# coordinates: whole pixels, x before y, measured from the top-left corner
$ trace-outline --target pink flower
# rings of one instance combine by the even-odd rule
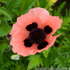
[[[10,45],[14,46],[12,48],[13,52],[18,54],[24,57],[32,54],[32,55],[38,52],[40,52],[44,50],[48,50],[48,48],[52,46],[54,43],[56,39],[59,35],[55,36],[51,36],[56,32],[57,28],[58,30],[61,26],[62,20],[58,18],[60,17],[56,16],[52,16],[48,14],[50,13],[45,9],[38,7],[37,8],[33,8],[29,10],[29,12],[25,14],[20,16],[20,17],[17,18],[17,22],[14,24],[10,33],[12,37],[11,40]]]

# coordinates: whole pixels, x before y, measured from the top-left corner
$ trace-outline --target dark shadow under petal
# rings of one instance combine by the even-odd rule
[[[7,40],[11,40],[11,35],[9,33],[6,37]]]
[[[6,6],[5,3],[1,2],[0,1],[1,7],[3,6]]]

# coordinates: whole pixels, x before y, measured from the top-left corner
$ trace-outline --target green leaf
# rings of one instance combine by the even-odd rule
[[[61,11],[65,5],[67,3],[65,1],[61,3],[57,9],[58,10],[54,10],[54,15],[57,16],[61,16]]]
[[[1,24],[0,31],[0,37],[2,37],[6,35],[10,32],[11,28],[8,24],[5,18],[1,20]]]
[[[34,1],[31,0],[23,13],[23,14],[27,13],[29,9],[31,9],[34,4],[35,4],[37,0],[32,0]]]
[[[45,67],[49,67],[49,65],[51,65],[54,61],[57,56],[57,51],[55,47],[53,47],[50,51],[47,58],[43,58],[44,63]],[[56,51],[55,52],[55,50],[56,50]]]
[[[49,53],[51,49],[52,48],[48,48],[48,50],[43,50],[42,52],[45,58],[46,57],[47,58]]]
[[[62,66],[62,67],[66,67],[66,63],[65,58],[62,57],[64,56],[60,57],[62,56],[58,56],[55,61],[56,61],[56,64],[58,64]]]
[[[66,25],[64,26],[69,25],[70,21],[70,17],[65,17],[64,16],[62,25]]]
[[[3,53],[8,46],[8,44],[6,43],[2,44],[0,46],[1,50],[0,48],[0,54],[4,54]]]
[[[64,15],[68,17],[69,15],[70,17],[70,7],[68,11],[68,9],[66,9],[66,14]]]
[[[18,7],[19,7],[21,0],[7,0],[6,2],[7,8],[10,12],[17,8]]]
[[[12,19],[10,15],[5,9],[6,8],[1,8],[0,6],[0,13],[5,14],[3,15],[7,16],[11,21]]]
[[[68,46],[69,47],[65,46],[63,47],[61,47],[61,53],[70,53],[70,47]]]
[[[42,66],[43,64],[41,57],[38,55],[32,55],[28,58],[29,60],[29,62],[27,70],[28,70],[39,67],[41,63]]]
[[[40,7],[46,8],[45,7],[47,4],[46,0],[38,0],[39,2]]]
[[[15,64],[15,70],[25,70],[25,68],[24,63],[20,63],[22,64]],[[11,69],[13,70],[12,67]]]

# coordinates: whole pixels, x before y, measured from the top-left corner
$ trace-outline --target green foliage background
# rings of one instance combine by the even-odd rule
[[[34,70],[38,68],[61,68],[65,67],[69,68],[70,66],[70,11],[67,9],[65,9],[66,11],[64,18],[61,13],[61,12],[64,7],[66,3],[67,2],[64,2],[57,7],[58,8],[53,10],[52,7],[53,4],[54,6],[53,0],[0,0],[0,70],[29,70],[33,69]],[[11,49],[11,45],[10,47],[9,42],[6,38],[6,36],[10,31],[12,27],[11,25],[15,23],[18,16],[19,16],[26,13],[26,11],[27,13],[29,9],[33,8],[36,7],[42,7],[46,9],[50,12],[51,15],[56,16],[61,16],[59,17],[63,20],[62,27],[53,35],[61,34],[61,36],[57,38],[57,39],[54,45],[46,51],[45,50],[40,53],[34,54],[36,55],[32,55],[25,57],[19,57],[21,58],[17,61],[18,60],[13,60],[10,58],[13,53]]]

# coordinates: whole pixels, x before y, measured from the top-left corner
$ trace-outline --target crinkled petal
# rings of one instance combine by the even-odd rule
[[[54,43],[57,37],[61,35],[60,34],[56,36],[52,36],[50,41],[46,39],[46,40],[49,44],[44,48],[40,50],[37,51],[40,52],[44,50],[48,50],[49,47],[53,47],[52,46]]]
[[[46,20],[47,18],[48,20],[49,13],[46,9],[38,7],[36,8],[34,8],[29,10],[29,15],[30,13],[33,17],[33,18],[37,19],[38,27],[40,28],[44,28],[43,24],[45,24]]]
[[[33,52],[37,47],[37,45],[35,44],[32,45],[30,49],[30,47],[25,47],[24,43],[23,42],[19,43],[20,42],[16,42],[12,43],[14,44],[12,49],[14,53],[16,53],[23,56],[24,57],[29,55],[32,54],[32,55],[36,53],[34,52]]]
[[[56,31],[58,29],[61,27],[62,20],[58,18],[60,17],[58,16],[53,16],[49,15],[48,20],[46,20],[46,22],[44,26],[48,26],[47,25],[52,28],[52,32],[46,35],[47,37],[46,38],[50,40],[52,36]]]
[[[30,47],[25,47],[24,42],[25,39],[29,37],[27,36],[30,34],[23,32],[17,31],[16,35],[15,32],[12,36],[12,38],[10,44],[11,45],[13,46],[12,51],[13,49],[13,52],[21,55],[25,57],[26,56],[31,55],[29,54],[33,54],[33,51],[36,49],[37,45],[38,44],[34,44]],[[22,51],[23,51],[23,52],[22,53]]]
[[[43,28],[44,28],[43,24],[45,24],[46,20],[47,18],[48,20],[49,12],[47,10],[39,7],[31,9],[30,8],[29,12],[24,15],[21,16],[17,18],[17,21],[19,25],[24,26],[24,30],[25,29],[27,25],[34,23],[32,22],[37,22],[38,26],[38,27]]]

